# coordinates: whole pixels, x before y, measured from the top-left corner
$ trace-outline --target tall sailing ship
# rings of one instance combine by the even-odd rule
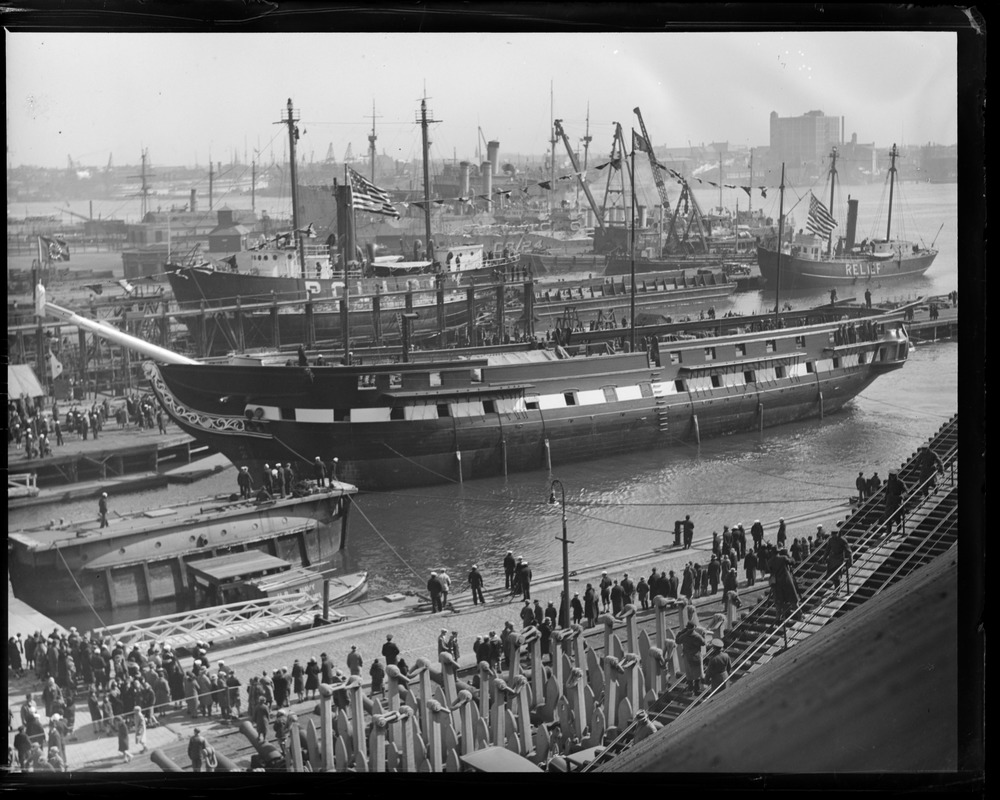
[[[858,200],[848,199],[846,234],[834,238],[837,222],[832,213],[835,197],[837,150],[832,151],[829,175],[830,203],[829,208],[811,194],[806,230],[782,242],[780,250],[776,238],[763,242],[756,248],[759,268],[766,282],[787,289],[848,286],[863,282],[897,281],[921,276],[931,267],[938,250],[909,241],[892,237],[892,219],[898,150],[894,143],[890,151],[888,219],[884,238],[857,241]]]

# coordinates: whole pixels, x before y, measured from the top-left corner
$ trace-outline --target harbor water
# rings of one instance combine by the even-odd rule
[[[634,554],[646,553],[673,540],[673,522],[690,513],[698,535],[760,518],[771,537],[776,519],[840,506],[844,517],[858,471],[887,475],[958,410],[958,342],[916,345],[905,368],[879,378],[841,412],[814,420],[675,447],[568,465],[500,478],[356,496],[345,549],[333,562],[345,571],[369,570],[372,596],[408,590],[424,593],[430,570],[446,567],[453,580],[453,591],[460,591],[472,563],[478,565],[490,588],[503,580],[501,562],[508,549],[527,559],[536,577],[562,570],[560,508],[547,502],[553,478],[565,487],[570,570]],[[945,294],[958,288],[957,243],[957,187],[953,184],[908,184],[905,196],[917,230],[902,231],[929,244],[944,223],[935,243],[940,253],[925,277],[903,284],[872,285],[873,302]],[[235,469],[231,468],[198,483],[109,498],[112,511],[122,512],[165,506],[180,499],[236,491]],[[49,507],[8,511],[9,530],[43,523],[53,518],[78,519],[96,515],[96,499]],[[87,611],[58,622],[83,627],[150,615],[155,609],[137,607],[97,619]],[[730,309],[744,313],[774,306],[774,289],[737,294]],[[829,302],[829,294],[813,290],[780,297],[797,308]],[[860,217],[879,200],[880,186],[850,187],[853,195],[862,198]],[[813,531],[791,526],[789,538]],[[866,285],[859,282],[855,296],[861,301]]]

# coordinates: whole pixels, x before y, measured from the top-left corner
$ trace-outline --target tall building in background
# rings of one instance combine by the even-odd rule
[[[770,115],[770,157],[777,163],[783,162],[790,173],[802,175],[823,174],[827,168],[831,148],[843,144],[842,130],[844,118],[837,116],[826,116],[821,110],[814,110],[797,117],[780,117],[773,110]]]

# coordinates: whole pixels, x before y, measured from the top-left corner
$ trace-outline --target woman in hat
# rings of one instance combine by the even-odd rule
[[[297,701],[301,703],[303,699],[304,680],[305,672],[299,660],[295,659],[291,672],[293,687],[293,691],[297,697]]]
[[[319,684],[320,667],[315,658],[310,658],[306,666],[305,671],[306,676],[305,691],[309,699],[314,699],[317,695]]]
[[[795,562],[789,555],[787,549],[781,548],[769,563],[769,570],[772,576],[774,600],[779,618],[787,615],[789,611],[798,605],[799,599],[792,572]]]
[[[132,761],[132,756],[129,750],[129,734],[128,727],[123,716],[119,716],[114,718],[114,724],[117,730],[118,744],[118,750],[126,763]]]

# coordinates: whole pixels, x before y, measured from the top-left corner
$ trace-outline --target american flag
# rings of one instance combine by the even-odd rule
[[[814,233],[824,237],[829,237],[838,224],[820,200],[811,194],[810,199],[810,206],[806,226],[807,229]]]
[[[352,207],[356,210],[360,210],[372,213],[389,216],[397,219],[401,216],[392,204],[388,193],[377,187],[348,166],[347,171],[352,191]]]

